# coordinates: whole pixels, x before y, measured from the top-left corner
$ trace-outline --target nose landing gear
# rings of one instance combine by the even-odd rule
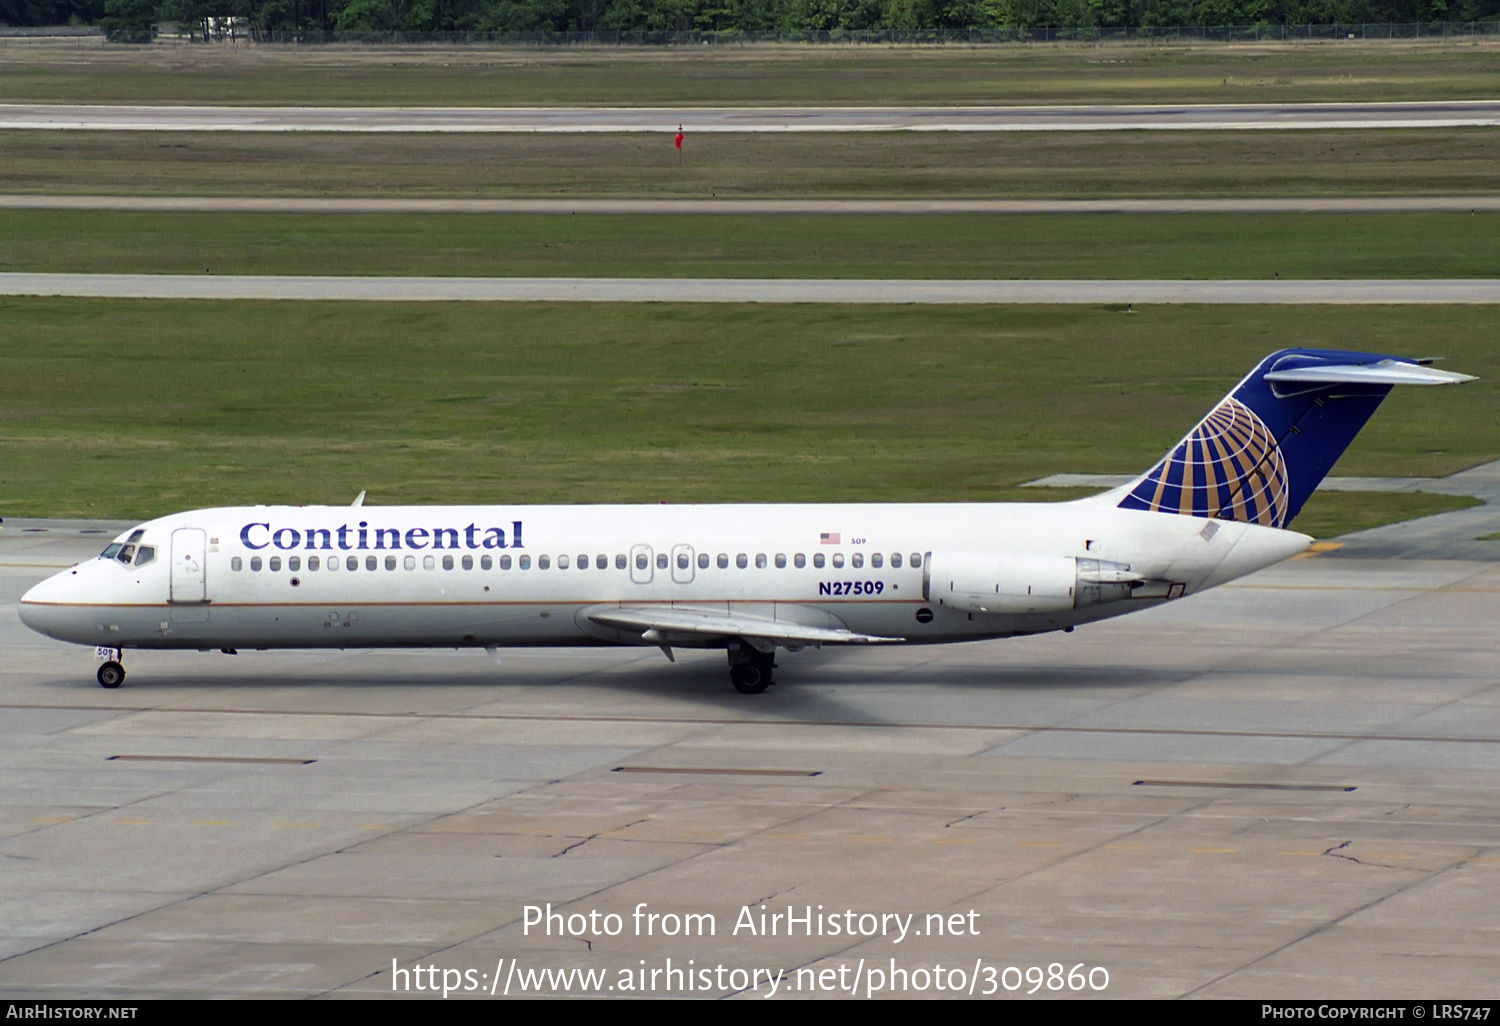
[[[99,668],[97,674],[98,684],[107,689],[114,689],[120,687],[126,676],[124,668],[120,662],[114,660],[110,660],[103,663]]]
[[[763,653],[743,645],[738,649],[729,651],[731,682],[738,693],[749,695],[762,694],[773,682],[772,673],[775,668],[774,652]]]

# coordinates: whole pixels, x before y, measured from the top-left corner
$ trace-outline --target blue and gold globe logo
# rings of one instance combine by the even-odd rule
[[[1265,424],[1249,407],[1231,397],[1224,400],[1160,463],[1147,474],[1121,505],[1125,507],[1281,527],[1285,521],[1288,505],[1288,472],[1276,440]]]

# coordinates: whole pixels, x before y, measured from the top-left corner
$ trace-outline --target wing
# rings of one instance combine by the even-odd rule
[[[706,610],[650,606],[622,606],[586,612],[587,618],[600,625],[642,633],[653,632],[658,636],[645,639],[653,641],[674,640],[679,637],[731,637],[794,644],[860,644],[902,642],[904,638],[867,635],[847,630],[809,626],[763,617]]]

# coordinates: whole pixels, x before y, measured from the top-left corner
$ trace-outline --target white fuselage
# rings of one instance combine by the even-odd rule
[[[662,644],[659,635],[591,620],[601,609],[672,610],[708,618],[740,615],[881,640],[932,643],[1051,631],[1138,610],[1242,576],[1304,550],[1307,536],[1254,525],[1116,508],[1106,501],[1090,499],[1058,504],[925,504],[453,507],[249,507],[196,510],[152,520],[116,540],[134,546],[130,563],[98,557],[40,583],[21,599],[23,622],[55,639],[118,648],[328,648]],[[1100,564],[1133,582],[1087,604],[1068,595],[1043,597],[1056,571]],[[673,635],[671,644],[722,647],[733,632]],[[958,582],[973,567],[979,584]],[[143,545],[155,557],[137,566]]]

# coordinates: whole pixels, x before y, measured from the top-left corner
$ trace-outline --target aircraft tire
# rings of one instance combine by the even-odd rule
[[[749,695],[761,694],[768,688],[771,682],[770,673],[757,663],[745,662],[733,666],[730,672],[731,682],[738,693]]]
[[[102,688],[111,689],[120,687],[126,676],[123,666],[118,662],[110,660],[104,663],[99,667],[97,674],[98,682]]]

